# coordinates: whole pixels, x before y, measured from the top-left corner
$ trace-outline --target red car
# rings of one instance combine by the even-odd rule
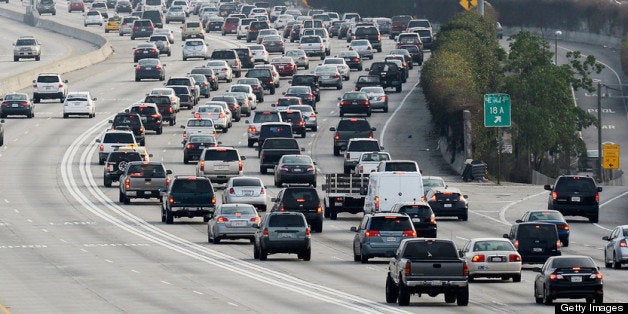
[[[233,34],[237,33],[237,27],[239,23],[240,18],[234,17],[227,17],[224,22],[222,28],[222,35],[224,36],[227,34]]]
[[[71,0],[69,3],[68,8],[68,12],[70,13],[74,11],[86,12],[85,11],[85,5],[83,1],[84,0]]]
[[[291,76],[297,73],[297,66],[292,57],[277,57],[279,58],[274,58],[269,62],[273,65],[274,65],[278,72],[280,76]]]

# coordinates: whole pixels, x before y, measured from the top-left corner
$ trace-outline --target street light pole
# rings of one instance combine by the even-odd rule
[[[559,30],[558,29],[555,33],[555,65],[558,65],[558,60],[557,62],[558,54],[558,37],[562,35],[562,32]]]

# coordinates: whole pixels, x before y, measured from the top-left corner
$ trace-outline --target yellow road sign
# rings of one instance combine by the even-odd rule
[[[620,146],[619,144],[609,143],[603,143],[603,152],[602,167],[605,169],[619,169]]]
[[[460,0],[460,4],[465,10],[469,11],[474,8],[477,7],[478,3],[478,0]]]

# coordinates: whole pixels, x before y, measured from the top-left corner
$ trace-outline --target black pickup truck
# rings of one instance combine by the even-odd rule
[[[292,138],[267,138],[264,142],[260,150],[260,171],[262,174],[266,174],[268,168],[272,168],[276,166],[279,160],[283,155],[287,155],[300,154],[304,149],[300,148],[296,140]]]
[[[370,126],[370,125],[367,119],[351,118],[349,119],[341,119],[336,127],[331,127],[329,131],[335,132],[334,137],[334,143],[333,150],[334,156],[340,156],[340,151],[345,150],[350,139],[355,138],[373,138],[373,132],[377,129]]]
[[[371,76],[380,76],[381,86],[384,88],[394,87],[398,93],[402,91],[403,78],[404,79],[402,70],[395,63],[391,62],[381,61],[383,62],[373,62],[371,66],[368,70]]]
[[[411,294],[426,294],[433,297],[444,292],[446,303],[456,303],[460,306],[467,306],[469,301],[468,276],[469,271],[466,262],[461,258],[453,241],[445,239],[415,238],[403,239],[396,253],[389,263],[389,269],[386,281],[386,303],[393,303],[397,301],[400,306],[409,306]]]
[[[379,76],[364,75],[358,77],[355,84],[355,91],[360,91],[361,88],[364,87],[378,86],[382,86],[382,84]]]

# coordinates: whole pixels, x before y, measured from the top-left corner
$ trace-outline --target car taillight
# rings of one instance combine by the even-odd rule
[[[377,230],[368,230],[365,232],[365,236],[368,237],[380,236],[380,232]]]
[[[151,52],[155,53],[159,51],[158,50],[154,48],[150,50],[152,51]]]
[[[437,200],[436,195],[431,195],[433,196],[429,199],[432,201],[436,201]]]
[[[344,101],[344,100],[340,102],[341,107],[343,105],[350,105],[351,103],[352,102]]]
[[[373,132],[369,133],[369,138],[373,138],[373,133],[371,133]]]
[[[406,261],[406,263],[404,267],[404,272],[405,276],[411,276],[411,261]]]
[[[359,88],[357,86],[353,89],[356,91],[359,91]]]
[[[202,82],[201,87],[205,87],[209,84],[206,83],[203,83]]]
[[[152,114],[151,117],[157,119],[161,117],[161,115],[159,114]]]
[[[514,243],[513,242],[515,248],[518,249],[519,243],[519,241],[517,240],[515,240]]]
[[[134,26],[133,29],[134,30],[139,30],[139,27],[138,26]]]
[[[468,266],[466,262],[464,262],[463,265],[463,275],[464,277],[468,277],[469,275],[469,270]]]
[[[140,133],[143,133],[145,131],[143,127],[142,126],[139,130]]]
[[[224,113],[220,113],[219,116],[219,118],[225,118],[225,114]]]
[[[337,132],[334,137],[334,139],[335,141],[340,140],[339,134]]]
[[[556,200],[558,196],[557,193],[558,192],[552,192],[552,194],[551,195],[553,200]]]
[[[108,164],[106,166],[106,171],[111,171],[111,166],[112,165]]]
[[[184,139],[187,138],[187,133],[185,130],[183,133],[183,137]]]
[[[125,180],[125,189],[130,189],[130,179],[128,178],[126,179]]]
[[[195,147],[194,144],[187,144],[186,147],[188,149],[193,149]]]
[[[361,60],[359,58],[355,58],[354,57],[353,62],[358,62]]]
[[[226,68],[223,68],[220,70],[224,71],[228,71],[230,69]]]
[[[510,254],[509,257],[509,262],[520,262],[521,260],[521,256],[517,254]]]
[[[300,126],[304,126],[305,125],[304,121],[300,121],[299,124]]]
[[[252,217],[251,219],[250,217],[250,222],[259,223],[261,221],[260,217]]]
[[[306,97],[306,99],[312,99],[315,97],[311,94],[307,94]]]
[[[417,235],[415,230],[404,230],[402,236],[405,237],[416,237]]]
[[[133,51],[135,52],[133,53],[137,54],[141,52],[141,50],[137,49]]]
[[[266,238],[269,234],[269,232],[267,228],[266,227],[263,231],[263,236],[266,236]]]
[[[211,205],[214,205],[216,204],[216,198],[214,194],[212,197],[211,203],[213,204]]]
[[[627,247],[627,243],[625,239],[623,241],[622,239],[619,243],[620,247],[625,247],[623,248]]]
[[[367,47],[367,50],[371,50],[371,47]]]
[[[154,26],[148,26],[148,29],[153,30],[154,28]]]
[[[603,279],[603,275],[601,273],[597,272],[596,272],[590,275],[591,280],[592,279]]]
[[[101,151],[104,151],[104,146],[102,143],[99,147],[100,152]]]
[[[221,216],[217,218],[217,222],[228,222],[228,218],[223,216]]]
[[[159,65],[158,64],[155,68],[158,70],[161,70],[163,68]]]
[[[430,217],[429,223],[430,222],[431,223],[435,223],[436,222],[435,217]]]
[[[569,226],[567,225],[558,225],[557,228],[561,230],[565,230],[567,231],[569,230]]]
[[[174,204],[174,197],[172,196],[170,196],[168,200],[169,204]]]
[[[334,78],[340,78],[340,75],[337,74],[332,77]]]
[[[141,70],[141,66],[138,65],[138,67],[137,65],[135,69],[137,70]]]
[[[560,240],[557,240],[556,243],[557,250],[561,250],[561,248],[562,244]]]
[[[170,113],[174,113],[174,111],[173,107],[170,107],[169,110]]]
[[[361,101],[357,103],[360,105],[369,105],[369,101]]]
[[[375,201],[374,205],[375,209],[375,211],[379,211],[380,205],[380,198],[379,196],[375,196],[374,201]]]
[[[239,172],[240,171],[244,170],[243,169],[243,165],[242,161],[238,161]]]
[[[485,262],[485,255],[483,254],[477,254],[472,257],[472,262]]]
[[[595,201],[599,203],[599,195],[597,192],[595,195]]]
[[[552,281],[560,280],[564,279],[563,275],[559,274],[550,274],[549,279]]]
[[[199,169],[200,171],[204,171],[205,165],[204,159],[203,161],[202,159],[199,163]]]

